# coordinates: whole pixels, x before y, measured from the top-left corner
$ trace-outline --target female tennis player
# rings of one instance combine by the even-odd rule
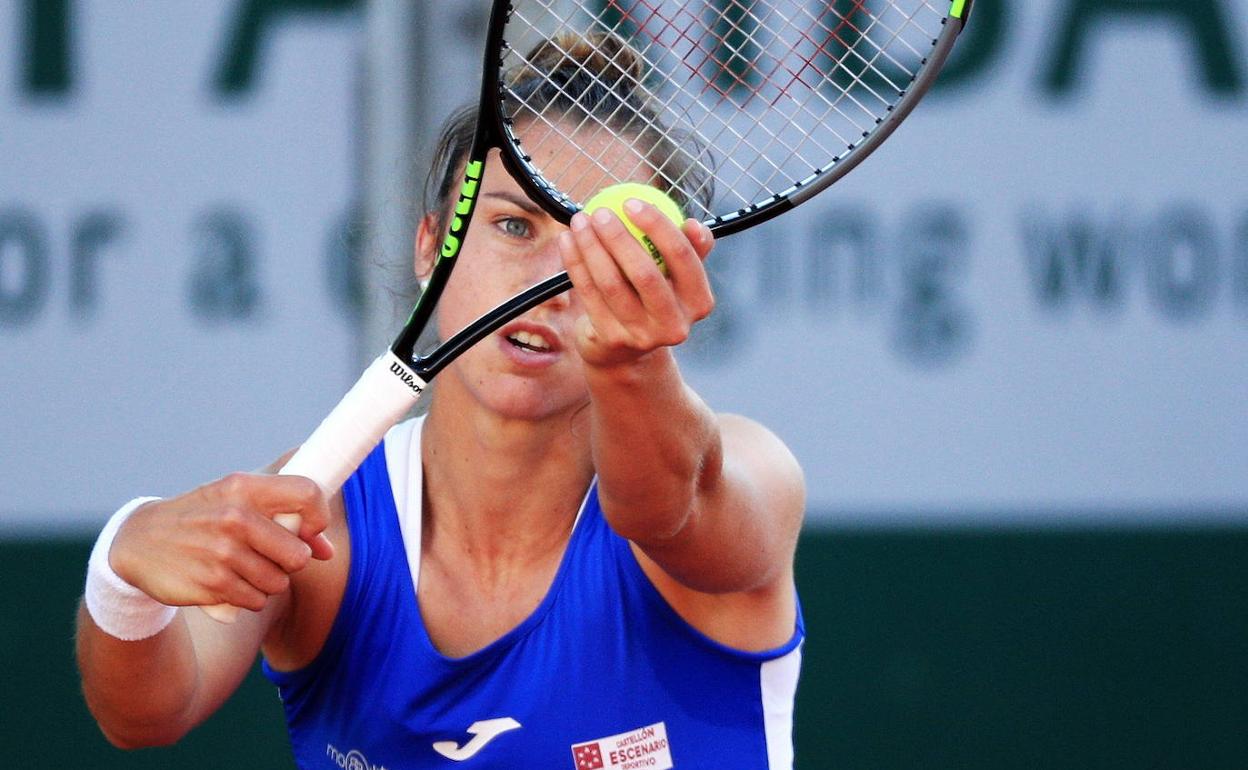
[[[109,522],[93,555],[78,630],[78,655],[87,702],[106,736],[121,748],[170,744],[209,717],[236,689],[259,653],[285,704],[293,752],[300,768],[551,768],[792,767],[791,724],[803,629],[793,579],[793,558],[805,500],[799,464],[778,438],[748,418],[714,413],[683,381],[672,351],[714,307],[704,260],[714,245],[707,227],[692,219],[678,227],[651,205],[629,200],[624,210],[665,256],[667,277],[611,211],[577,214],[566,228],[533,204],[494,156],[486,166],[471,231],[437,311],[438,330],[445,337],[513,293],[563,268],[576,288],[537,307],[467,352],[443,373],[430,393],[428,415],[397,425],[332,499],[305,477],[238,473],[169,499],[136,499]],[[444,133],[431,179],[432,201],[416,232],[415,272],[427,275],[450,218],[476,115],[460,112]],[[229,625],[215,622],[198,608],[222,602],[252,610]],[[272,521],[273,515],[294,512],[303,522],[295,535]],[[558,153],[557,141],[525,143]],[[576,66],[606,66],[588,54]]]

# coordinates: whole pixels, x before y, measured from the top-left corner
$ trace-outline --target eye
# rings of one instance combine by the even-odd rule
[[[505,217],[498,221],[497,226],[501,228],[506,235],[521,238],[526,238],[531,235],[532,229],[530,222],[524,218],[516,217]]]

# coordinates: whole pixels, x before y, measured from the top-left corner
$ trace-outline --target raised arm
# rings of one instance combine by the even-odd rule
[[[747,646],[788,638],[793,614],[792,562],[804,507],[804,481],[796,460],[779,439],[758,424],[738,416],[716,416],[682,379],[670,347],[685,341],[693,324],[710,313],[714,302],[702,260],[713,246],[709,230],[691,219],[679,230],[649,205],[633,206],[628,216],[650,235],[668,263],[669,278],[663,276],[614,215],[577,216],[560,249],[586,311],[577,335],[591,394],[591,440],[603,510],[615,530],[638,546],[643,567],[673,605],[700,628],[716,624],[716,615],[740,621],[745,616],[774,619],[771,632],[732,638]]]

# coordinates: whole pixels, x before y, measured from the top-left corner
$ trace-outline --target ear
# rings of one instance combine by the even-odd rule
[[[416,235],[414,259],[414,273],[423,286],[427,282],[435,263],[439,240],[436,229],[437,225],[434,215],[427,215],[421,218]]]

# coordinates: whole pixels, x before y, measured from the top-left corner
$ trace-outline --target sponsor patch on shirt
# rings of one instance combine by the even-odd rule
[[[674,767],[664,721],[627,732],[583,743],[575,744],[571,747],[575,770],[668,770]]]

